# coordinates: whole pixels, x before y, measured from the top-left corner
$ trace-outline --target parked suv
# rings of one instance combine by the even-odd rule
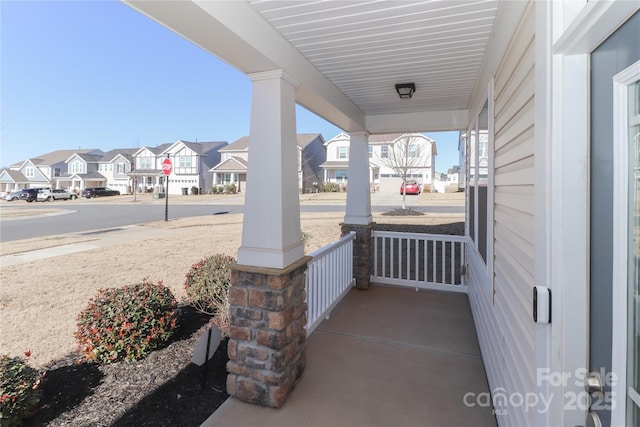
[[[113,190],[107,187],[94,187],[90,188],[85,188],[82,192],[82,197],[88,198],[95,197],[113,196],[120,195],[120,192],[116,190]]]
[[[25,200],[28,202],[32,202],[37,200],[37,194],[41,191],[46,190],[50,190],[47,188],[28,188],[26,189],[22,189],[18,197],[21,200]]]
[[[77,199],[77,195],[69,192],[63,189],[55,189],[53,190],[44,190],[40,191],[37,195],[37,201],[45,201]]]

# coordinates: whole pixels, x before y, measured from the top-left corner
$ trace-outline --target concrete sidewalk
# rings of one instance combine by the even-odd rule
[[[307,341],[307,362],[304,374],[283,407],[279,409],[261,407],[230,398],[204,423],[204,427],[225,426],[496,426],[496,421],[491,408],[478,405],[474,397],[489,391],[467,295],[430,291],[416,293],[413,289],[374,286],[368,291],[352,290],[336,309],[329,320],[324,321]]]

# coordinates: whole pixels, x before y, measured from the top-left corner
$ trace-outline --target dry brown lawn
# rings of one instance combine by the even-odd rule
[[[1,266],[0,273],[0,354],[21,355],[26,351],[31,351],[30,364],[40,367],[75,350],[76,346],[73,335],[77,315],[100,288],[118,287],[137,282],[146,277],[154,281],[162,280],[180,300],[184,297],[183,280],[191,265],[206,256],[221,252],[235,257],[241,241],[242,214],[188,218],[150,223],[130,229],[107,233],[103,235],[54,237],[5,243],[1,248],[1,255],[12,254],[71,243],[95,245],[96,249],[12,266]],[[345,213],[301,214],[302,230],[308,234],[307,254],[339,238],[339,225]],[[461,215],[429,215],[413,217],[385,217],[376,215],[374,220],[379,223],[412,224],[438,224],[462,221]]]

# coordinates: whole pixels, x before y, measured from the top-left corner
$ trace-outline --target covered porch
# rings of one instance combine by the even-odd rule
[[[352,289],[335,309],[328,320],[323,321],[308,338],[306,368],[294,391],[282,407],[275,409],[246,403],[230,397],[202,426],[235,426],[264,425],[269,426],[340,425],[395,426],[492,426],[496,425],[483,364],[468,299],[466,294],[396,287],[374,284],[366,293]]]

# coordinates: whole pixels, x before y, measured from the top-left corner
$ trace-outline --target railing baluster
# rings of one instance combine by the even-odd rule
[[[431,234],[378,231],[374,231],[372,237],[374,241],[374,266],[372,276],[372,281],[384,284],[401,285],[467,292],[463,275],[458,278],[461,267],[465,264],[467,236],[435,235]]]
[[[450,269],[450,283],[448,284],[455,285],[456,283],[455,274],[456,248],[456,244],[455,242],[451,242],[451,248]]]
[[[353,242],[356,234],[352,232],[342,237],[337,241],[315,251],[310,255],[312,259],[308,264],[306,283],[307,321],[307,335],[311,334],[323,318],[327,317],[330,311],[346,293],[352,283],[353,271]]]

